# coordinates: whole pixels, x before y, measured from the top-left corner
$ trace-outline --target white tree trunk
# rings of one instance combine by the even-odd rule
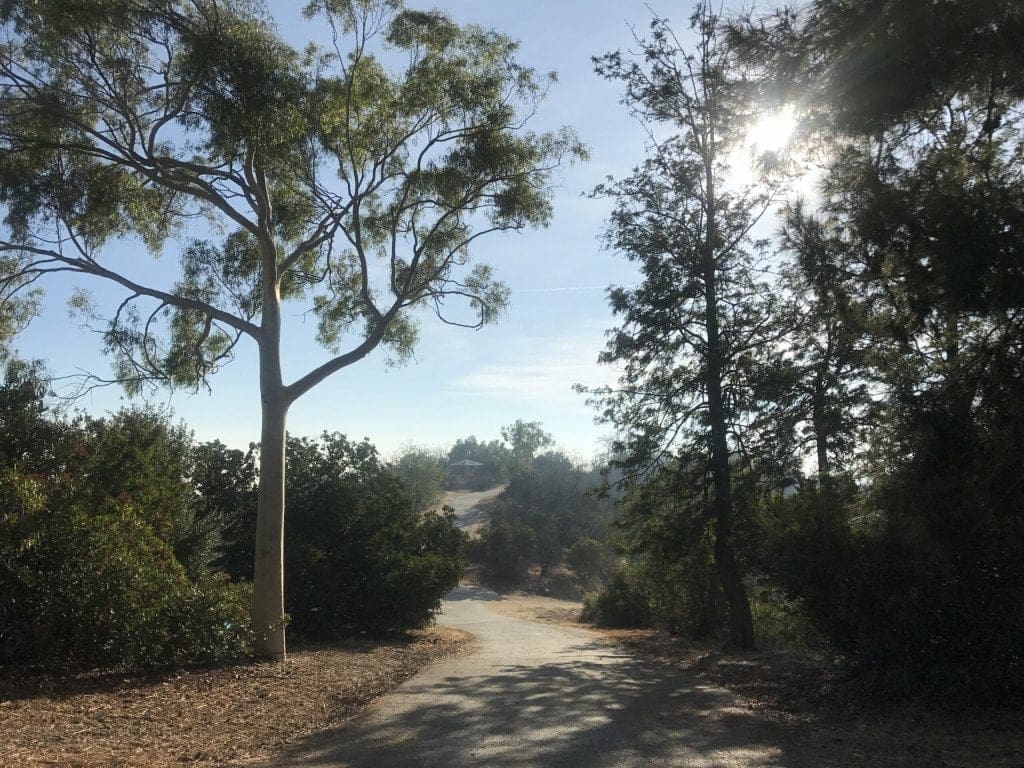
[[[252,618],[257,653],[269,659],[284,660],[286,655],[284,612],[284,536],[286,469],[286,416],[290,403],[283,386],[280,350],[281,323],[280,318],[280,298],[275,281],[267,280],[264,287],[264,302],[260,346],[260,386],[262,418],[253,593]],[[267,261],[272,265],[274,260],[268,256]]]
[[[257,516],[252,620],[256,638],[256,649],[259,654],[270,659],[284,660],[286,652],[284,617],[284,563],[285,461],[286,407],[280,395],[276,398],[263,397],[259,482]]]

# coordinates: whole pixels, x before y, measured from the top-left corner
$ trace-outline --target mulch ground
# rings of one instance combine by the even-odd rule
[[[150,675],[96,674],[67,677],[12,675],[10,670],[0,670],[0,766],[80,768],[198,766],[238,765],[265,759],[278,748],[303,735],[345,719],[434,660],[463,652],[472,642],[471,634],[449,628],[436,628],[413,633],[402,639],[386,641],[349,641],[341,647],[308,648],[291,653],[284,663],[259,663]]]

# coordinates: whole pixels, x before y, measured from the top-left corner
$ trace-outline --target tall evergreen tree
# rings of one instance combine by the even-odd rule
[[[755,643],[750,609],[735,545],[734,463],[743,455],[743,438],[753,410],[751,376],[756,372],[759,351],[769,344],[773,298],[759,279],[750,232],[769,204],[765,192],[737,184],[733,173],[747,125],[737,94],[744,90],[709,4],[700,4],[691,18],[692,46],[684,46],[665,19],[655,19],[636,60],[615,52],[595,60],[599,75],[625,83],[625,103],[648,127],[651,140],[648,157],[628,178],[602,186],[597,192],[615,201],[606,240],[610,246],[638,264],[643,278],[637,287],[611,290],[611,306],[623,324],[612,335],[600,361],[624,367],[619,385],[598,394],[606,417],[624,433],[618,447],[627,470],[637,477],[666,466],[708,477],[715,568],[729,607],[729,639],[736,647],[751,648]]]

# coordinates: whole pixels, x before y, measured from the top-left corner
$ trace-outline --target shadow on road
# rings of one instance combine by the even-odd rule
[[[470,600],[489,602],[502,600],[505,598],[493,590],[481,587],[463,585],[455,588],[444,597],[444,601],[456,602]]]
[[[277,756],[275,764],[292,766],[347,765],[363,768],[408,766],[447,768],[463,766],[592,768],[627,766],[757,766],[761,768],[794,764],[781,761],[778,728],[736,703],[735,697],[677,670],[641,662],[623,654],[617,648],[595,640],[566,648],[555,662],[534,666],[508,665],[491,674],[409,682],[402,689],[406,703],[395,712],[370,712],[356,721],[307,738]]]

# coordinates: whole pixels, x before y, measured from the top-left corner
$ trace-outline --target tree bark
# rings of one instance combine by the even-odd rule
[[[819,487],[823,489],[828,485],[830,479],[831,471],[828,450],[828,442],[829,436],[825,412],[827,395],[822,374],[820,370],[815,379],[812,400],[812,423],[816,448],[817,468]]]
[[[713,508],[715,520],[715,544],[714,548],[716,567],[729,607],[729,645],[744,649],[755,649],[755,640],[750,605],[735,556],[732,540],[733,502],[731,492],[731,474],[721,381],[722,363],[714,276],[706,276],[707,289],[706,316],[708,335],[707,384],[711,437],[711,462],[714,491]]]
[[[274,279],[265,285],[260,347],[260,385],[262,418],[253,593],[252,618],[257,653],[269,659],[282,660],[286,657],[284,595],[284,531],[286,468],[286,417],[290,401],[283,386],[280,352],[280,296]]]
[[[731,474],[722,383],[724,364],[719,319],[716,254],[719,240],[717,229],[717,203],[714,174],[714,134],[710,132],[704,138],[706,229],[703,258],[703,278],[705,294],[705,321],[707,337],[706,380],[710,427],[711,461],[714,492],[713,508],[715,519],[715,555],[716,567],[729,607],[729,644],[744,649],[755,649],[755,640],[750,605],[735,556],[732,540],[733,502],[731,492]]]
[[[257,652],[268,659],[283,660],[286,655],[284,619],[284,582],[283,569],[285,490],[285,434],[286,406],[280,400],[264,395],[262,405],[262,419],[253,594],[252,616]]]

